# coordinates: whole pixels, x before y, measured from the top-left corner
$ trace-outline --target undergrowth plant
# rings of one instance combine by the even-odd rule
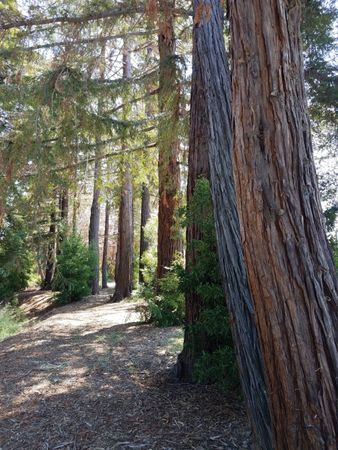
[[[95,254],[95,250],[85,245],[80,236],[73,234],[65,239],[62,243],[59,255],[57,259],[57,271],[53,286],[53,290],[58,291],[56,295],[56,302],[64,304],[79,300],[91,292],[90,283],[96,261]]]
[[[0,308],[0,341],[6,338],[19,332],[22,328],[26,320],[25,314],[16,306],[15,302],[11,302]]]

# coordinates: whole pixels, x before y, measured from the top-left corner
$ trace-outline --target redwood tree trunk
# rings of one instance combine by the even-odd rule
[[[131,294],[132,288],[133,245],[132,195],[132,180],[129,168],[126,168],[123,181],[119,211],[118,234],[118,247],[116,263],[115,280],[116,285],[114,295],[112,299],[113,302],[117,302],[127,297]]]
[[[200,54],[199,42],[204,32],[203,27],[196,26],[193,31],[192,74],[190,117],[189,151],[188,164],[187,206],[188,210],[194,193],[196,181],[200,177],[209,178],[208,141],[209,136],[208,131],[208,123],[206,99],[206,93],[203,82],[203,55]],[[177,367],[177,375],[180,380],[190,383],[193,379],[193,368],[195,361],[195,345],[193,345],[193,336],[191,326],[198,322],[202,305],[202,300],[200,296],[195,293],[190,293],[185,295],[185,324],[184,347],[178,358]],[[187,228],[186,237],[186,270],[188,271],[190,266],[195,263],[196,258],[195,249],[192,245],[194,240],[200,240],[202,236],[197,224],[189,224]],[[194,16],[198,6],[198,2],[194,2]],[[201,343],[205,340],[201,337],[198,341]]]
[[[104,289],[108,287],[108,254],[109,240],[109,236],[110,208],[110,204],[107,200],[106,202],[105,211],[105,219],[104,240],[103,244],[102,261],[102,269],[101,267],[102,275],[102,288]]]
[[[115,271],[115,291],[111,301],[117,302],[129,296],[132,292],[133,278],[133,189],[130,165],[126,157],[122,162],[122,180],[121,197],[119,209],[118,236],[118,240]],[[130,52],[125,42],[123,54],[123,75],[125,79],[131,78],[131,65]],[[122,147],[126,148],[123,142]],[[124,116],[127,114],[124,110]]]
[[[159,110],[163,115],[159,122],[158,134],[159,138],[159,160],[158,164],[159,184],[158,242],[158,252],[157,273],[158,279],[162,278],[168,267],[172,264],[175,254],[180,248],[180,240],[174,230],[175,220],[175,213],[178,203],[178,198],[180,190],[180,182],[178,158],[179,147],[178,132],[180,93],[180,88],[177,79],[177,72],[175,58],[175,41],[173,11],[175,4],[175,0],[159,0],[161,15],[159,22],[159,31],[158,40],[160,60],[159,77]]]
[[[204,97],[200,111],[197,106],[196,114],[201,114],[205,119],[200,121],[204,144],[209,157],[210,173],[220,268],[229,311],[244,395],[246,400],[249,414],[256,435],[258,447],[264,450],[272,450],[270,423],[262,361],[255,321],[255,316],[247,278],[241,246],[239,222],[236,206],[236,201],[232,169],[231,138],[230,79],[223,35],[223,13],[220,0],[209,0],[201,1],[195,0],[194,27],[199,28],[194,31],[194,55],[199,65],[199,76]]]
[[[275,449],[336,450],[338,433],[337,398],[338,355],[337,349],[338,316],[337,279],[324,229],[312,152],[310,129],[306,107],[300,34],[300,2],[281,0],[229,0],[232,37],[234,168],[244,253],[257,321],[266,372]]]
[[[91,282],[92,294],[94,295],[99,293],[99,239],[100,217],[100,208],[99,199],[100,195],[99,180],[101,173],[101,162],[100,158],[95,160],[94,175],[94,180],[93,197],[91,209],[89,229],[89,244],[94,250],[96,254],[95,257],[95,266],[93,270],[93,274]]]
[[[145,235],[145,227],[150,217],[150,196],[149,189],[145,183],[142,184],[141,208],[141,215],[140,238],[140,250],[139,269],[140,267],[139,274],[139,282],[143,284],[144,280],[143,273],[144,265],[142,261],[143,254],[146,252],[149,247],[149,243]]]

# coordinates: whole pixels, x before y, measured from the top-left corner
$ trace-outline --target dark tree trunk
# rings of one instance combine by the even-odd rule
[[[157,278],[162,278],[168,268],[172,263],[176,252],[180,250],[180,241],[174,229],[175,223],[175,212],[178,205],[178,200],[180,189],[180,177],[178,159],[179,146],[178,131],[180,96],[180,87],[177,81],[177,72],[175,58],[175,43],[173,11],[175,4],[174,0],[158,0],[161,12],[158,40],[160,60],[159,79],[159,109],[163,116],[160,120],[158,129],[159,145],[159,161],[158,165],[159,185],[158,241]]]
[[[144,280],[143,273],[144,265],[142,261],[143,254],[147,251],[149,247],[149,243],[145,236],[145,227],[150,217],[150,195],[149,190],[145,183],[143,183],[142,186],[141,209],[141,216],[140,239],[140,250],[139,269],[140,267],[139,274],[139,282],[143,284]]]
[[[53,211],[50,216],[50,220],[51,220],[50,224],[48,242],[46,267],[44,280],[43,283],[43,288],[47,289],[51,289],[54,276],[56,259],[56,215]]]
[[[201,113],[206,119],[200,123],[203,130],[203,138],[209,158],[211,184],[215,218],[219,260],[226,298],[231,318],[232,331],[235,344],[243,389],[250,418],[254,428],[259,448],[266,450],[272,449],[271,440],[270,421],[261,354],[259,344],[252,301],[248,285],[241,245],[239,220],[237,214],[235,192],[232,171],[230,92],[230,80],[223,35],[221,2],[218,0],[200,1],[195,0],[194,26],[196,27],[194,40],[195,46],[194,55],[198,55],[198,61],[202,86],[204,93],[204,105],[201,109]]]
[[[118,236],[118,241],[116,258],[115,277],[115,291],[111,301],[117,302],[129,296],[132,292],[133,278],[133,189],[131,172],[129,163],[125,158],[122,169],[123,171],[122,180],[121,197],[119,209]],[[125,79],[131,78],[131,66],[130,51],[125,43],[123,54],[123,75]],[[122,145],[125,149],[125,145],[122,142]]]
[[[57,254],[59,254],[61,245],[67,231],[68,221],[69,204],[68,189],[64,188],[60,190],[59,197],[59,203],[60,225],[58,235],[57,250]]]
[[[108,258],[109,236],[109,231],[110,213],[111,207],[110,209],[110,204],[107,200],[106,202],[105,211],[105,219],[104,240],[103,244],[102,261],[102,269],[101,267],[102,275],[102,288],[104,289],[108,287]]]
[[[89,244],[95,252],[95,266],[93,269],[93,276],[91,282],[92,294],[94,295],[99,293],[100,286],[99,285],[99,239],[100,217],[100,208],[99,199],[100,195],[99,180],[101,173],[101,160],[97,158],[95,162],[94,173],[94,178],[93,197],[91,209],[89,229]]]
[[[132,181],[129,168],[126,168],[123,181],[119,211],[118,234],[118,248],[116,261],[115,280],[115,291],[112,300],[113,302],[117,302],[131,295],[132,287],[133,248],[133,238],[132,215]]]
[[[338,353],[337,349],[338,314],[337,281],[333,263],[325,233],[313,160],[309,122],[306,107],[300,31],[300,2],[269,0],[229,0],[232,41],[234,168],[244,253],[254,305],[266,372],[275,449],[327,450],[337,449],[338,426],[337,399]]]
[[[203,81],[203,59],[200,54],[199,41],[204,31],[201,27],[194,27],[193,32],[192,75],[190,118],[189,150],[188,165],[187,206],[188,210],[194,193],[196,182],[200,176],[209,179],[208,141],[209,137],[206,98]],[[193,379],[193,368],[195,361],[197,340],[200,344],[200,351],[203,351],[203,335],[198,339],[193,339],[193,335],[191,326],[198,322],[201,310],[202,300],[200,296],[195,293],[190,293],[185,296],[185,323],[184,346],[183,350],[178,358],[177,367],[177,375],[180,380],[190,383]],[[200,240],[202,236],[201,232],[196,224],[192,224],[187,226],[186,239],[186,270],[189,271],[189,267],[195,263],[196,258],[195,249],[192,245],[193,240]],[[197,2],[194,2],[194,14],[196,14]]]

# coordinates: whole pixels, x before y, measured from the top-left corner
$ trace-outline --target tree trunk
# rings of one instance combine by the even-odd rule
[[[99,239],[100,217],[100,208],[99,199],[100,195],[99,180],[101,173],[101,162],[100,158],[95,160],[94,174],[94,178],[93,197],[91,209],[89,229],[89,245],[92,247],[96,254],[95,257],[95,266],[93,270],[93,276],[91,282],[91,287],[93,296],[94,295],[99,293]]]
[[[149,243],[145,236],[145,227],[150,217],[150,194],[147,186],[144,182],[142,185],[141,208],[141,216],[140,239],[140,250],[139,269],[140,267],[139,274],[139,282],[143,284],[144,280],[143,273],[144,265],[142,261],[143,254],[147,251],[149,247]]]
[[[172,264],[175,254],[180,248],[180,240],[174,231],[175,219],[175,213],[178,203],[178,198],[180,190],[180,179],[178,159],[179,146],[178,133],[180,89],[177,79],[177,72],[175,58],[175,41],[173,11],[175,4],[175,0],[158,0],[161,12],[158,40],[160,60],[159,77],[159,110],[163,115],[159,122],[158,133],[159,141],[158,145],[159,151],[158,173],[159,179],[159,202],[158,225],[158,250],[157,273],[158,279],[162,278],[168,267]]]
[[[255,317],[244,262],[241,246],[239,220],[237,214],[235,192],[232,171],[230,92],[230,79],[223,35],[223,13],[220,0],[195,1],[194,25],[195,29],[194,40],[195,48],[194,53],[199,65],[198,69],[202,85],[200,95],[204,95],[204,104],[199,113],[206,118],[200,122],[202,128],[201,133],[209,157],[210,173],[218,249],[218,254],[224,288],[231,319],[232,330],[237,356],[243,390],[249,414],[256,435],[258,447],[265,450],[272,449],[271,440],[270,421],[261,354],[255,322]]]
[[[109,232],[110,210],[110,204],[107,200],[106,202],[105,213],[105,219],[104,240],[103,244],[102,263],[102,269],[101,267],[102,275],[102,288],[104,289],[108,287],[108,258],[109,236]]]
[[[281,0],[229,0],[232,42],[234,169],[244,253],[257,321],[266,372],[275,449],[332,450],[337,449],[338,418],[337,414],[338,338],[338,314],[337,281],[331,255],[325,234],[312,153],[310,129],[306,106],[300,33],[300,2]]]
[[[114,295],[112,299],[113,302],[117,302],[127,297],[131,294],[132,288],[133,243],[132,212],[132,180],[129,168],[126,168],[122,187],[119,211],[118,234],[118,247],[116,263],[115,283],[116,283]]]
[[[133,278],[133,191],[131,171],[129,162],[125,158],[122,163],[123,167],[121,195],[119,210],[118,235],[118,241],[116,258],[115,277],[115,291],[111,301],[117,302],[129,296],[132,292]],[[126,80],[131,77],[131,67],[130,52],[125,42],[123,54],[123,75]],[[126,144],[122,143],[124,149]]]
[[[187,206],[188,210],[194,193],[196,182],[200,176],[209,179],[208,140],[209,137],[206,98],[203,81],[203,58],[200,54],[199,41],[204,31],[202,27],[193,27],[192,75],[190,117],[189,152],[188,165]],[[185,382],[191,382],[193,379],[193,367],[195,362],[196,350],[193,340],[193,335],[191,326],[198,322],[201,310],[202,300],[200,296],[195,293],[191,293],[185,295],[185,324],[184,345],[183,350],[178,357],[177,368],[177,375],[179,379]],[[196,262],[196,253],[192,244],[194,240],[200,240],[202,237],[201,232],[196,224],[189,224],[186,233],[186,270],[189,271],[189,267]],[[198,6],[198,2],[194,2],[194,16]],[[201,343],[205,341],[202,336],[197,340]]]
[[[55,212],[51,212],[50,218],[49,239],[47,253],[47,260],[44,280],[43,283],[43,289],[51,289],[54,276],[55,269],[56,255],[56,216]]]

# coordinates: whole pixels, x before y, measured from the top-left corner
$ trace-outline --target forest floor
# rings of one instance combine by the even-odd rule
[[[39,316],[20,333],[7,339],[0,343],[0,450],[70,450],[89,449],[93,450],[162,449],[194,449],[198,450],[227,449],[250,449],[250,435],[243,406],[239,400],[227,398],[214,387],[183,384],[177,383],[173,374],[176,357],[182,346],[182,331],[179,327],[159,328],[141,324],[135,302],[107,303],[109,291],[102,291],[100,295],[86,298],[80,302],[46,311],[51,308],[51,293],[34,290],[23,297],[21,306],[30,316]]]

